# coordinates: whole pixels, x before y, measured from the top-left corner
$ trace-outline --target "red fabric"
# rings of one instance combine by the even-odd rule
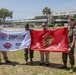
[[[68,52],[68,29],[67,28],[59,28],[59,29],[54,29],[54,30],[31,30],[31,40],[33,40],[31,41],[31,47],[30,47],[31,50],[48,51],[50,52],[51,51],[51,52]],[[48,41],[50,43],[46,44],[46,42],[45,42],[47,40],[47,38],[49,38],[49,41]],[[50,42],[49,41],[52,41],[52,43]]]

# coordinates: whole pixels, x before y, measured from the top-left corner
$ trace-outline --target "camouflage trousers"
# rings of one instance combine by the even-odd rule
[[[72,47],[70,52],[68,53],[62,53],[62,59],[64,64],[67,64],[67,59],[69,56],[70,64],[73,65],[75,64],[74,54],[74,51],[75,47]]]
[[[25,55],[25,60],[29,59],[28,58],[28,53],[29,55],[32,60],[34,52],[33,50],[28,50],[27,48],[23,51],[25,52],[24,57]]]
[[[4,60],[8,60],[7,53],[6,51],[1,51],[3,56]]]

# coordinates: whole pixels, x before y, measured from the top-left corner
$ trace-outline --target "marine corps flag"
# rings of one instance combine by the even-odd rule
[[[66,28],[58,28],[60,29],[48,30],[31,30],[31,45],[30,49],[33,50],[46,51],[47,51],[51,52],[49,51],[54,52],[68,52],[68,29]]]

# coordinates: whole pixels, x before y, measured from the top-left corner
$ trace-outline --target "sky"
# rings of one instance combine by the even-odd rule
[[[76,0],[0,0],[0,8],[5,8],[11,11],[13,11],[13,18],[11,19],[15,20],[24,19],[32,18],[37,15],[41,15],[42,14],[42,10],[46,7],[48,7],[52,10],[50,11],[58,11],[65,10],[76,9]]]

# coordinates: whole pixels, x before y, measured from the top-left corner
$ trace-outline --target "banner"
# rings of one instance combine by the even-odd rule
[[[60,29],[48,30],[32,30],[31,33],[31,38],[32,42],[31,40],[31,45],[30,49],[33,50],[46,51],[47,51],[51,52],[49,51],[54,52],[68,52],[68,29],[66,28],[58,28]]]
[[[30,30],[22,31],[10,31],[0,30],[0,51],[13,51],[20,50],[26,48],[30,48],[32,50],[44,51],[48,51],[51,52],[49,51],[54,52],[67,52],[68,50],[68,29],[66,28],[58,28],[60,29],[46,30],[34,30],[28,31]]]
[[[0,51],[13,51],[22,49],[27,48],[31,47],[30,46],[31,39],[30,35],[30,31],[29,30],[23,31],[10,31],[0,30]]]

